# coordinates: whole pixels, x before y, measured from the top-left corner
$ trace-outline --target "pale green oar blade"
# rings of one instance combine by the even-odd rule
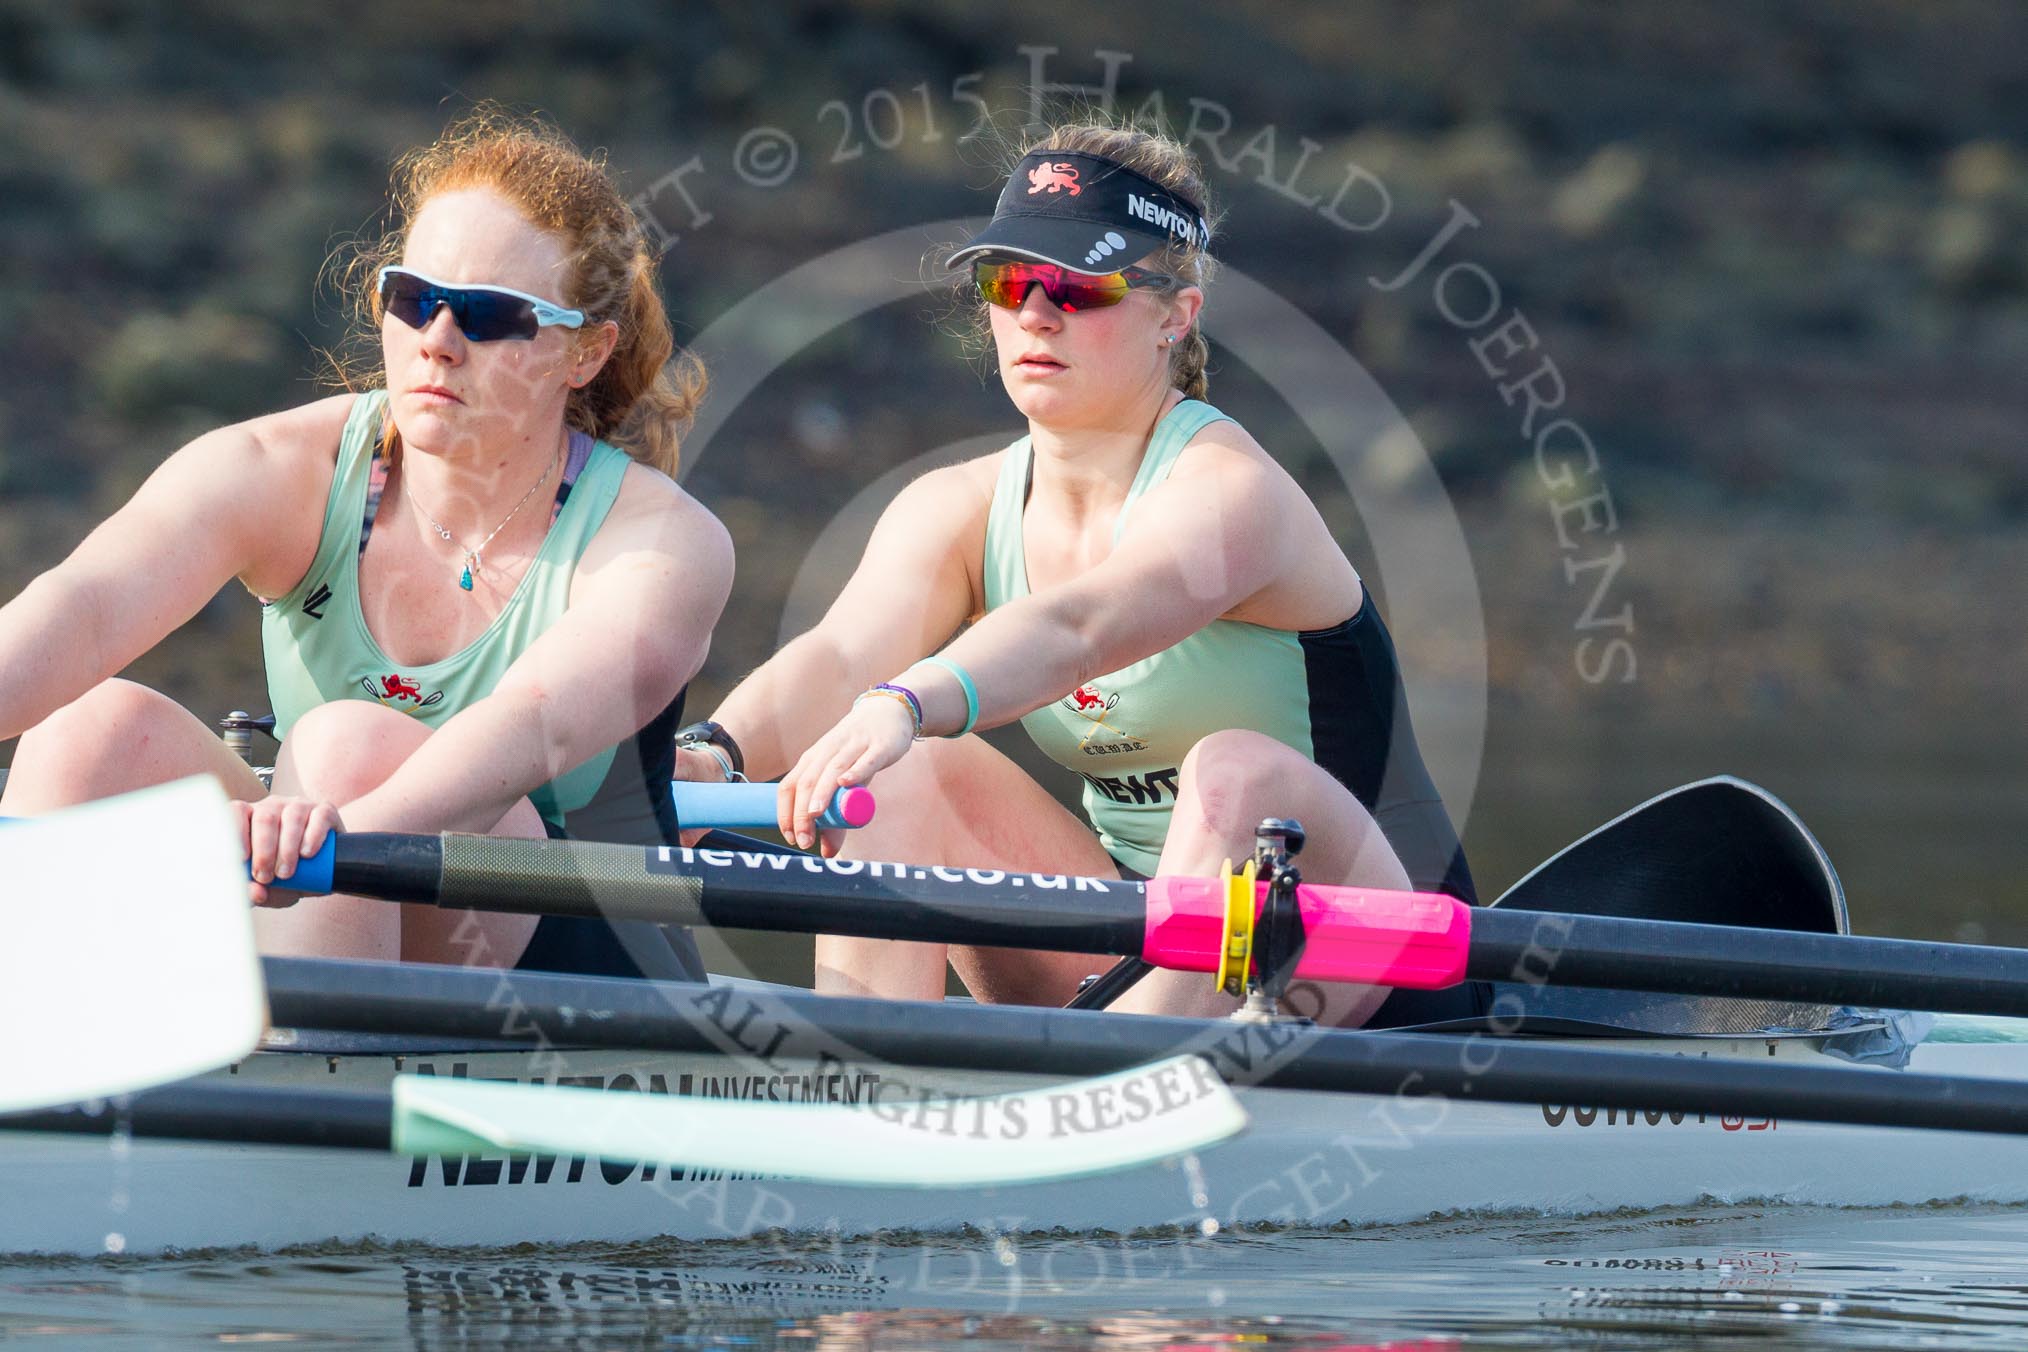
[[[871,1105],[777,1104],[491,1083],[438,1077],[402,1076],[395,1080],[394,1149],[413,1155],[495,1151],[590,1156],[846,1184],[904,1186],[976,1186],[1029,1182],[1133,1167],[1207,1146],[1241,1131],[1247,1113],[1209,1065],[1195,1056],[1180,1056],[1114,1075],[1001,1096],[921,1101],[913,1095]]]
[[[227,1065],[254,1050],[266,1023],[265,995],[255,947],[245,870],[228,801],[214,779],[199,777],[0,827],[0,1111],[22,1110],[129,1092]]]

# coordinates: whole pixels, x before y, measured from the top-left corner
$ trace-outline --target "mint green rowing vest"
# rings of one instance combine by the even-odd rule
[[[1082,805],[1108,854],[1144,874],[1153,874],[1169,827],[1183,758],[1200,739],[1223,729],[1260,731],[1314,760],[1309,689],[1303,644],[1298,633],[1217,619],[1171,647],[1065,694],[1020,720],[1043,753],[1084,778]],[[1032,441],[1026,436],[1008,448],[997,482],[986,532],[984,583],[988,611],[1029,595],[1022,522],[1031,476]],[[1204,427],[1228,417],[1206,403],[1187,399],[1165,414],[1154,431],[1113,533],[1116,543],[1128,508],[1169,474],[1187,443]]]
[[[400,711],[433,728],[491,692],[509,665],[564,614],[577,562],[615,501],[630,458],[611,444],[594,442],[521,584],[489,628],[464,650],[431,664],[400,664],[388,658],[368,631],[360,604],[358,570],[369,485],[385,416],[386,393],[374,390],[357,398],[342,434],[318,550],[309,571],[288,594],[263,606],[262,636],[270,699],[280,738],[311,708],[339,699],[369,700]],[[565,815],[589,803],[608,773],[614,754],[610,747],[528,795],[544,819],[561,829]]]

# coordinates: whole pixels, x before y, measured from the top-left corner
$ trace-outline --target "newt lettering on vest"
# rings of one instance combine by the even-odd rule
[[[1167,799],[1174,800],[1178,795],[1178,778],[1181,768],[1169,768],[1137,776],[1129,775],[1125,777],[1080,775],[1096,790],[1111,801],[1124,804],[1162,803],[1166,792]]]

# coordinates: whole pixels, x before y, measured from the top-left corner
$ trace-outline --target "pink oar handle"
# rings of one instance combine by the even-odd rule
[[[1438,990],[1461,982],[1465,976],[1471,925],[1470,907],[1458,899],[1442,894],[1303,884],[1297,888],[1298,905],[1307,936],[1295,975],[1307,979]],[[1143,959],[1161,968],[1207,972],[1217,971],[1224,937],[1225,888],[1219,879],[1159,876],[1146,884],[1147,914]],[[1267,895],[1267,883],[1256,887],[1256,916]]]

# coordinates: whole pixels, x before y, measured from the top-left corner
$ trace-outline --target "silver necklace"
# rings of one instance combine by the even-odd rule
[[[402,477],[402,490],[405,498],[442,539],[460,550],[465,559],[457,583],[466,593],[473,590],[475,576],[482,572],[482,552],[547,480],[562,454],[560,449],[557,460],[553,460],[510,511],[477,546],[468,549],[458,545],[454,536],[428,513],[412,495],[406,473]]]

